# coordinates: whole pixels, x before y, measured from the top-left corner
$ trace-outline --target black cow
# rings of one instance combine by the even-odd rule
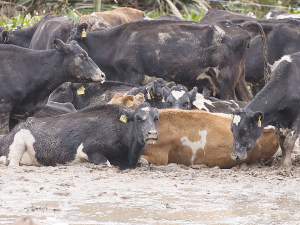
[[[97,164],[111,164],[117,166],[121,169],[136,168],[139,157],[144,152],[145,144],[155,144],[158,137],[157,130],[158,114],[158,110],[150,107],[149,103],[143,103],[134,111],[122,105],[107,105],[90,107],[74,113],[54,117],[36,118],[28,122],[22,123],[15,127],[12,132],[0,139],[0,156],[7,156],[8,166],[19,166],[19,164],[52,166],[69,162],[88,161]]]
[[[57,39],[53,39],[55,50],[40,51],[23,48],[13,45],[0,45],[0,68],[1,74],[0,81],[0,133],[3,134],[9,132],[9,121],[10,117],[19,120],[23,120],[32,115],[45,105],[49,96],[58,86],[67,81],[88,82],[102,82],[105,78],[104,74],[88,56],[86,52],[78,46],[76,42],[66,44]]]
[[[60,102],[62,103],[67,102],[71,102],[77,110],[82,109],[86,107],[98,105],[103,105],[109,102],[112,98],[116,92],[125,94],[135,86],[119,82],[107,81],[103,83],[88,83],[84,84],[67,82],[58,87],[49,97],[49,101]]]
[[[260,136],[264,127],[268,125],[272,125],[277,127],[290,129],[286,137],[281,137],[280,144],[282,151],[282,166],[291,167],[291,155],[295,142],[299,135],[300,131],[300,93],[299,89],[300,85],[300,53],[296,53],[289,56],[288,60],[284,60],[277,66],[271,79],[267,84],[245,108],[239,109],[229,109],[234,116],[231,125],[231,129],[234,137],[233,150],[231,157],[235,160],[242,160],[246,158],[248,153],[251,151],[257,140]]]
[[[145,75],[159,77],[169,81],[173,80],[177,83],[181,83],[189,88],[196,86],[199,88],[206,87],[212,91],[215,95],[219,94],[220,98],[225,99],[239,99],[247,101],[252,99],[252,96],[248,90],[244,78],[244,64],[246,49],[249,43],[251,37],[249,33],[228,22],[219,22],[212,25],[203,25],[193,21],[142,20],[121,25],[112,29],[95,32],[87,32],[87,37],[82,37],[83,29],[87,30],[87,24],[80,24],[68,41],[77,40],[80,46],[87,51],[90,56],[106,75],[108,80],[117,80],[137,85],[142,85]],[[265,37],[260,26],[260,25],[254,22],[250,22],[242,25],[257,27]]]
[[[71,19],[67,19],[66,17],[62,16],[55,16],[53,15],[49,18],[41,21],[38,26],[32,38],[29,48],[38,50],[42,50],[53,49],[54,47],[52,43],[53,39],[57,38],[65,42],[67,42],[67,41],[70,36],[71,31],[75,28],[75,22]]]
[[[26,48],[28,48],[35,32],[39,26],[39,24],[44,22],[45,21],[54,17],[56,17],[55,16],[51,14],[47,14],[49,15],[44,16],[41,20],[30,27],[26,28],[18,29],[14,30],[14,29],[7,31],[0,31],[0,44],[12,44]]]
[[[51,101],[48,101],[46,105],[44,106],[36,113],[34,115],[35,118],[46,117],[51,117],[64,114],[76,112],[77,111],[72,103],[68,102],[64,103],[55,102]]]
[[[156,108],[161,109],[165,108],[165,101],[170,90],[168,86],[164,83],[163,79],[159,78],[158,78],[144,86],[140,87],[136,87],[128,91],[126,95],[136,95],[140,93],[144,94],[145,101],[149,103],[151,106]]]
[[[280,61],[284,55],[294,54],[292,53],[300,52],[300,20],[294,19],[276,20],[272,19],[266,20],[253,18],[222,10],[211,9],[203,17],[200,22],[206,24],[212,24],[217,21],[230,20],[233,24],[238,24],[245,21],[254,20],[258,22],[263,28],[265,34],[268,47],[268,54],[269,69],[272,73]],[[251,33],[255,36],[251,39],[250,47],[247,51],[246,57],[245,68],[246,68],[245,75],[246,82],[250,82],[253,89],[253,95],[259,92],[265,84],[264,73],[263,47],[259,37],[253,32]]]
[[[166,100],[166,108],[180,109],[187,110],[195,109],[204,110],[208,112],[215,113],[228,113],[228,105],[233,108],[244,107],[249,103],[239,101],[231,100],[225,101],[211,97],[206,98],[201,94],[197,92],[197,87],[195,87],[189,92],[185,87],[181,85],[177,85],[171,89],[168,96]]]

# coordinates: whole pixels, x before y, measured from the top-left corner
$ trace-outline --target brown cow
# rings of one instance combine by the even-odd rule
[[[96,31],[98,30],[110,28],[124,23],[128,23],[132,21],[146,17],[145,13],[142,11],[136,9],[124,7],[112,11],[100,12],[95,12],[89,15],[85,15],[81,16],[79,20],[79,24],[86,23],[88,24],[88,29],[91,31]]]
[[[124,94],[117,92],[113,97],[107,104],[121,104],[126,106],[133,110],[135,110],[138,106],[140,104],[144,102],[145,101],[144,96],[143,94],[138,94],[134,96],[132,95],[124,96]]]
[[[277,150],[279,146],[277,134],[273,128],[265,129],[247,159],[242,161],[236,161],[231,159],[233,143],[233,136],[230,127],[231,119],[230,115],[222,114],[214,114],[203,111],[193,110],[189,111],[185,110],[164,109],[159,111],[159,115],[158,130],[159,138],[156,145],[150,146],[148,144],[142,158],[155,165],[166,165],[172,163],[182,164],[188,166],[193,165],[204,164],[210,166],[218,166],[221,168],[228,168],[245,162],[248,163],[258,162],[263,159],[267,159],[273,155]]]

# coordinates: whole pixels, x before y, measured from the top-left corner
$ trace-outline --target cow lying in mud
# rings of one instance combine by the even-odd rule
[[[299,93],[300,78],[299,74],[300,68],[300,53],[296,53],[285,57],[285,59],[281,61],[275,70],[271,79],[267,84],[245,108],[231,109],[229,110],[234,116],[231,125],[231,129],[233,133],[234,139],[232,158],[237,161],[245,159],[252,150],[265,126],[270,125],[277,126],[275,127],[288,129],[287,135],[280,136],[280,146],[282,150],[282,165],[289,168],[292,166],[291,155],[296,140],[300,133],[300,113],[299,109],[300,101],[300,91]]]
[[[176,86],[172,87],[167,96],[166,101],[166,108],[175,109],[179,109],[188,110],[195,109],[204,110],[208,112],[217,113],[224,113],[228,114],[228,106],[235,108],[240,107],[244,107],[249,103],[240,101],[230,100],[226,101],[218,99],[211,97],[204,98],[203,94],[197,93],[197,87],[194,87],[189,93],[187,88],[179,84]]]
[[[157,130],[158,114],[158,110],[150,107],[149,103],[142,103],[134,112],[123,105],[109,105],[90,107],[71,114],[67,114],[55,117],[39,118],[17,125],[12,132],[6,135],[0,139],[0,156],[7,156],[8,166],[19,166],[19,164],[53,166],[70,162],[88,161],[97,164],[111,164],[117,166],[121,169],[132,168],[136,168],[139,157],[144,151],[146,144],[155,144],[158,137]]]
[[[223,114],[218,115],[196,110],[186,111],[188,110],[177,110],[165,109],[159,111],[160,118],[158,125],[159,139],[156,145],[146,147],[145,151],[142,158],[155,165],[166,165],[170,163],[176,163],[188,166],[193,165],[204,164],[210,166],[218,166],[221,168],[228,168],[243,163],[250,163],[259,162],[270,157],[277,151],[279,144],[277,134],[273,128],[264,130],[253,150],[246,159],[239,161],[231,160],[231,155],[233,143],[233,137],[230,128],[231,116]]]

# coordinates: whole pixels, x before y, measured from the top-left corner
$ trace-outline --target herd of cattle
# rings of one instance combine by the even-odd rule
[[[0,156],[6,156],[7,166],[17,166],[21,164],[54,166],[58,164],[86,161],[98,164],[116,165],[121,169],[134,168],[142,161],[156,165],[165,165],[169,163],[179,163],[187,166],[201,164],[226,168],[245,162],[256,162],[271,157],[280,146],[282,150],[282,165],[290,168],[292,150],[300,132],[300,78],[296,70],[300,67],[300,20],[287,12],[270,11],[264,19],[257,19],[225,11],[213,9],[208,11],[200,21],[184,21],[174,16],[168,15],[149,20],[142,11],[129,8],[121,8],[114,11],[82,16],[78,23],[64,17],[50,14],[29,28],[21,28],[8,31],[0,27],[0,135]]]

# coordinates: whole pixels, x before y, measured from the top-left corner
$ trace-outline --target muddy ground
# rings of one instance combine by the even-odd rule
[[[20,215],[30,215],[37,224],[70,224],[119,224],[226,224],[230,225],[241,224],[300,224],[300,160],[297,156],[290,172],[283,168],[279,167],[280,156],[276,156],[273,161],[248,166],[244,164],[230,169],[208,168],[204,166],[188,167],[172,164],[161,167],[140,167],[134,170],[121,171],[114,167],[96,166],[88,163],[72,166],[43,167],[23,166],[16,168],[9,168],[0,164],[0,224],[12,224]]]

